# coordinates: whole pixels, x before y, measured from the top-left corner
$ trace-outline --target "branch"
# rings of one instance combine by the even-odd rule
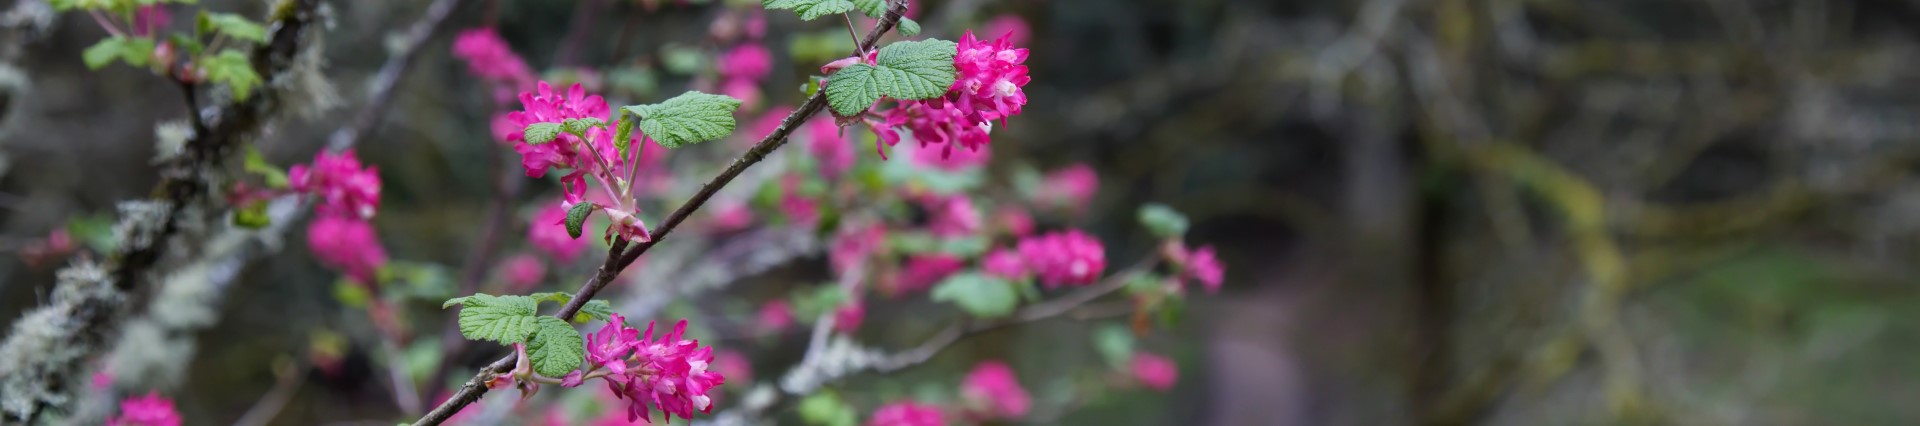
[[[304,366],[291,361],[277,362],[274,369],[277,379],[274,386],[259,400],[235,422],[233,426],[264,426],[276,416],[292,398],[306,379],[306,371]]]
[[[708,182],[684,204],[673,212],[653,233],[650,241],[638,243],[628,250],[626,241],[618,238],[609,250],[607,258],[594,277],[590,278],[554,316],[563,319],[572,317],[622,270],[660,241],[734,178],[787,142],[787,136],[803,122],[825,106],[825,90],[818,91],[801,106],[784,119],[778,128],[732,163],[728,168]],[[494,377],[510,370],[517,357],[511,354],[483,368],[454,395],[412,425],[419,426],[438,425],[466,406],[478,400],[487,390],[485,383]],[[892,0],[886,15],[855,49],[863,51],[873,48],[881,36],[892,29],[906,10],[906,4],[899,0]]]
[[[462,0],[436,0],[427,7],[425,15],[410,27],[400,48],[381,68],[375,76],[371,84],[373,95],[355,118],[350,126],[339,129],[329,137],[328,149],[337,152],[346,150],[368,135],[387,116],[386,112],[397,92],[396,88],[399,80],[411,67],[425,43],[445,21]]]

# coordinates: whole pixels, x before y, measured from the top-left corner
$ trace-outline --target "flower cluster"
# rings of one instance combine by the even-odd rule
[[[637,157],[648,154],[649,140],[641,134],[630,136],[628,142],[632,158],[622,155],[615,143],[617,123],[612,120],[610,108],[601,96],[588,94],[580,84],[574,84],[564,93],[557,92],[545,81],[538,83],[535,91],[519,94],[524,110],[508,113],[507,121],[520,130],[510,133],[507,138],[522,157],[522,166],[527,177],[542,177],[551,169],[570,169],[560,180],[564,195],[563,207],[568,208],[587,200],[587,177],[594,179],[604,191],[605,198],[594,203],[614,222],[607,230],[607,239],[616,234],[631,241],[649,241],[651,237],[644,222],[638,217],[632,192],[640,165]],[[571,119],[595,119],[607,125],[589,127],[579,134],[562,132],[549,142],[536,144],[526,140],[524,128],[535,123],[563,123]],[[556,221],[547,227],[559,227],[564,221]]]
[[[974,413],[986,419],[1015,419],[1025,416],[1030,409],[1031,401],[1028,394],[1018,381],[1011,367],[1001,361],[987,361],[979,364],[966,376],[962,384],[961,393]]]
[[[921,404],[911,400],[906,400],[885,405],[877,409],[865,426],[945,426],[943,414],[937,406]]]
[[[134,397],[123,400],[120,404],[120,414],[109,417],[106,423],[109,426],[178,426],[182,424],[182,419],[176,410],[172,401],[152,393],[142,397]]]
[[[388,261],[387,254],[375,236],[373,227],[366,221],[344,217],[323,215],[312,220],[308,228],[308,248],[322,264],[348,275],[364,285],[373,283],[378,269]]]
[[[1033,195],[1035,203],[1045,207],[1076,212],[1084,210],[1099,189],[1099,179],[1097,173],[1087,164],[1077,164],[1047,174]]]
[[[559,225],[564,223],[567,215],[566,208],[556,203],[551,203],[536,212],[529,225],[527,238],[532,246],[538,251],[546,255],[554,261],[561,264],[570,264],[588,247],[589,240],[572,238],[564,227]]]
[[[494,28],[482,27],[463,31],[455,37],[452,47],[452,54],[466,62],[471,73],[481,79],[511,87],[517,87],[533,80],[533,74],[528,66],[498,34]]]
[[[290,187],[294,190],[317,198],[316,212],[322,215],[343,216],[365,219],[373,217],[377,210],[382,183],[375,167],[363,167],[352,150],[343,153],[335,154],[324,151],[318,154],[311,165],[296,165],[290,168],[288,175]]]
[[[1177,365],[1171,360],[1165,357],[1148,353],[1134,353],[1129,364],[1132,377],[1143,385],[1154,390],[1165,391],[1170,390],[1174,385],[1177,379],[1178,371]]]
[[[1049,288],[1071,285],[1086,285],[1098,280],[1106,266],[1104,248],[1100,241],[1077,230],[1070,230],[1023,238],[1017,246],[1018,257],[1024,261],[1024,271],[1034,275]],[[1005,275],[1016,270],[1009,265],[997,265],[995,275]],[[998,262],[1010,262],[999,258]]]
[[[591,366],[588,376],[604,367],[607,385],[618,397],[629,401],[628,421],[650,417],[650,408],[691,420],[693,412],[710,413],[713,402],[708,392],[725,382],[725,376],[707,369],[714,358],[712,347],[700,347],[697,340],[683,339],[687,323],[683,320],[677,323],[672,331],[655,336],[655,324],[650,323],[644,332],[625,326],[625,317],[616,314],[611,316],[606,326],[586,338],[587,360]],[[574,377],[568,380],[576,386],[578,378]]]
[[[1223,283],[1224,277],[1224,267],[1216,256],[1212,246],[1204,246],[1189,251],[1183,246],[1174,247],[1175,256],[1172,260],[1180,267],[1183,276],[1200,282],[1208,293],[1217,293]]]
[[[767,48],[755,41],[738,45],[720,56],[716,64],[716,70],[723,78],[721,93],[743,100],[743,104],[750,108],[758,104],[760,96],[759,83],[767,78],[772,69],[772,55]]]
[[[1027,49],[1013,47],[1013,43],[1004,36],[989,43],[978,39],[969,30],[957,45],[954,63],[958,75],[944,97],[920,101],[901,100],[896,107],[880,113],[879,123],[870,123],[880,138],[890,146],[902,140],[896,128],[904,128],[923,145],[944,145],[940,151],[942,157],[952,155],[954,144],[978,152],[989,143],[992,123],[1020,113],[1027,100],[1022,88],[1031,81],[1023,64],[1028,55]]]

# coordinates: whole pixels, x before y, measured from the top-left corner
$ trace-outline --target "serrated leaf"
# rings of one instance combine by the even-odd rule
[[[552,302],[562,304],[569,302],[572,297],[571,293],[559,292],[537,292],[527,296],[534,299],[538,302]]]
[[[595,127],[604,126],[604,121],[600,119],[591,117],[575,118],[566,120],[563,124],[567,132],[577,134],[583,134],[588,130]]]
[[[887,0],[852,0],[856,8],[866,15],[873,18],[883,18],[887,7]]]
[[[568,212],[565,224],[567,230],[570,236],[575,239],[579,238],[586,220],[596,208],[594,202],[581,202],[573,206]]]
[[[848,0],[762,0],[763,7],[767,9],[792,9],[802,20],[812,20],[826,15],[844,13],[855,9],[855,2]]]
[[[264,27],[238,14],[222,13],[203,13],[197,23],[197,30],[204,32],[216,32],[237,39],[261,43],[267,41],[267,34]]]
[[[880,49],[874,65],[855,64],[837,71],[828,79],[827,94],[829,104],[836,114],[843,116],[856,115],[864,111],[883,96],[904,100],[930,99],[944,95],[955,80],[954,58],[957,45],[953,42],[936,39],[893,43]]]
[[[733,114],[741,104],[740,100],[727,96],[690,91],[656,104],[625,106],[622,110],[635,116],[637,129],[664,147],[673,148],[723,138],[734,131],[736,124]]]
[[[208,80],[228,84],[231,89],[235,100],[243,101],[247,99],[253,91],[261,82],[261,78],[254,70],[246,54],[234,49],[224,49],[217,55],[207,58],[201,66],[205,70]]]
[[[585,323],[593,320],[608,321],[613,311],[611,304],[605,300],[589,300],[575,316],[574,322],[579,323]]]
[[[528,357],[533,370],[540,375],[556,378],[563,377],[579,367],[584,360],[584,343],[579,332],[564,320],[548,316],[543,316],[538,319],[527,345]]]
[[[529,334],[535,332],[537,317],[537,301],[527,296],[497,296],[482,294],[451,299],[443,304],[443,309],[457,303],[463,306],[459,314],[458,323],[461,334],[472,340],[490,340],[506,345],[525,342]]]
[[[623,108],[621,111],[621,116],[618,124],[614,143],[618,151],[620,158],[627,158],[631,144],[631,138],[634,125],[636,121],[630,112]]]
[[[1011,313],[1018,304],[1018,295],[1009,282],[1002,279],[975,272],[952,275],[934,288],[930,294],[930,298],[935,301],[945,301],[953,303],[974,316],[985,318],[999,317]]]
[[[1117,368],[1125,365],[1130,361],[1134,351],[1135,339],[1132,333],[1125,327],[1114,324],[1106,324],[1096,329],[1092,336],[1094,341],[1095,348],[1110,365]]]
[[[102,40],[84,50],[82,54],[83,60],[89,69],[97,69],[102,68],[121,56],[126,47],[127,38],[121,37],[111,37]]]
[[[897,30],[902,36],[911,37],[917,35],[921,32],[921,25],[912,19],[902,17],[898,23]]]
[[[1138,220],[1155,235],[1164,238],[1178,238],[1185,234],[1189,226],[1189,220],[1182,214],[1168,206],[1157,203],[1150,203],[1140,207],[1137,214]]]
[[[562,129],[562,124],[542,122],[543,123],[532,123],[525,127],[523,131],[523,138],[529,145],[536,145],[548,143],[554,140],[558,135]]]

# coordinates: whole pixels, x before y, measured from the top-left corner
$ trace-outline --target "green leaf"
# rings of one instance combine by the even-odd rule
[[[826,15],[844,13],[855,9],[855,2],[848,0],[762,0],[763,7],[767,9],[792,9],[802,20],[812,20]]]
[[[206,59],[202,65],[207,74],[209,80],[228,84],[232,90],[234,99],[240,101],[246,100],[257,86],[261,84],[261,78],[254,70],[246,54],[234,49],[224,49],[217,55]]]
[[[595,127],[601,127],[605,125],[604,121],[600,119],[591,117],[584,118],[575,118],[566,120],[563,124],[567,132],[578,135],[582,135],[588,130]]]
[[[897,30],[902,36],[911,37],[919,34],[921,30],[920,24],[909,18],[904,18],[904,17],[899,20]]]
[[[89,69],[99,69],[111,63],[122,55],[127,48],[127,38],[117,36],[104,39],[85,49],[82,54],[83,60]]]
[[[472,340],[490,340],[506,345],[525,342],[529,334],[535,332],[537,317],[537,300],[524,296],[496,296],[484,294],[477,294],[451,299],[443,304],[443,309],[456,304],[463,305],[458,318],[458,324],[462,335]]]
[[[637,121],[631,112],[623,108],[620,111],[620,117],[617,126],[616,134],[614,142],[620,158],[627,158],[630,149],[633,130]]]
[[[129,65],[137,67],[144,67],[148,66],[153,52],[155,48],[155,40],[146,38],[135,38],[127,41],[124,47],[121,51],[121,58],[126,61]]]
[[[949,277],[931,291],[930,298],[935,301],[945,301],[953,303],[974,316],[988,318],[1003,316],[1012,312],[1018,303],[1018,294],[1009,282],[1002,279],[975,272],[968,272]]]
[[[586,220],[596,208],[595,202],[585,201],[574,205],[568,212],[565,224],[568,232],[571,237],[577,239],[581,236],[583,227]]]
[[[856,9],[860,10],[864,14],[875,19],[884,17],[887,6],[887,0],[852,0]]]
[[[358,308],[366,306],[371,299],[371,294],[361,285],[349,279],[343,278],[335,282],[333,290],[334,299],[347,307]]]
[[[883,96],[904,100],[930,99],[944,95],[955,79],[954,57],[957,46],[954,42],[936,39],[893,43],[880,49],[876,58],[876,65],[855,64],[835,72],[828,80],[827,93],[829,104],[838,115],[845,116],[856,115],[864,111]]]
[[[523,132],[523,137],[526,142],[531,145],[536,145],[548,143],[554,140],[558,135],[562,129],[562,124],[558,123],[549,123],[544,122],[530,124],[526,126]]]
[[[196,29],[202,33],[215,32],[237,39],[261,43],[267,41],[267,34],[264,27],[238,14],[222,13],[207,13],[203,12],[196,23]]]
[[[538,302],[552,302],[562,304],[569,302],[572,297],[572,293],[560,292],[537,292],[527,296],[534,299]]]
[[[247,229],[261,229],[271,224],[271,219],[266,211],[267,203],[263,200],[258,200],[249,203],[234,211],[232,218],[232,223],[236,226]]]
[[[583,324],[592,320],[609,321],[613,310],[610,302],[603,300],[589,300],[573,318],[574,322]]]
[[[267,187],[271,189],[286,189],[289,185],[288,176],[284,171],[268,162],[254,145],[248,145],[244,162],[244,171],[261,175]]]
[[[673,148],[723,138],[734,131],[736,124],[733,114],[741,104],[740,100],[727,96],[690,91],[657,104],[623,106],[624,111],[636,117],[638,130],[664,147]]]
[[[857,424],[858,413],[850,406],[843,401],[834,392],[817,392],[808,396],[801,401],[797,408],[801,417],[807,424],[821,426],[853,426]]]
[[[438,339],[417,339],[420,340],[409,346],[403,355],[405,362],[412,377],[416,381],[423,381],[429,379],[447,357],[442,350]]]
[[[548,316],[538,317],[537,324],[527,345],[528,357],[533,370],[540,375],[555,378],[563,377],[579,367],[584,360],[584,343],[579,332],[564,320]]]
[[[1138,220],[1155,235],[1164,238],[1179,238],[1186,232],[1189,226],[1189,220],[1182,214],[1168,206],[1157,203],[1151,203],[1141,206],[1137,214]]]
[[[1096,349],[1110,365],[1117,368],[1125,365],[1131,360],[1136,342],[1134,336],[1126,327],[1115,324],[1106,324],[1096,329],[1092,335]]]

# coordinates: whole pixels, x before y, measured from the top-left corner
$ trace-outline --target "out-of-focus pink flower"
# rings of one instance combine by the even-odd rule
[[[1001,249],[988,253],[982,260],[982,268],[987,275],[1013,280],[1024,279],[1027,274],[1025,262],[1017,252],[1007,249]]]
[[[107,421],[108,426],[178,426],[182,424],[182,419],[176,410],[172,401],[155,393],[150,393],[143,397],[131,397],[120,402],[120,414],[110,417]]]
[[[752,383],[752,368],[749,358],[737,351],[724,350],[716,353],[712,368],[720,374],[732,380],[736,383]]]
[[[758,323],[760,328],[769,332],[781,332],[794,324],[793,315],[791,306],[785,301],[776,299],[763,304],[757,314]]]
[[[752,39],[762,39],[765,35],[767,24],[765,14],[759,10],[754,10],[746,17],[744,25],[747,36]]]
[[[509,145],[513,144],[509,139],[513,135],[523,131],[524,129],[516,124],[513,120],[509,118],[509,113],[505,112],[495,114],[491,117],[489,123],[491,133],[497,143]]]
[[[1030,270],[1037,275],[1041,282],[1049,289],[1065,286],[1090,284],[1099,279],[1106,265],[1103,245],[1096,239],[1077,230],[1070,230],[1025,238],[1018,243],[1018,251]]]
[[[91,388],[95,390],[106,390],[111,388],[114,382],[114,377],[108,369],[102,368],[91,375],[89,383]]]
[[[310,223],[307,234],[309,249],[322,264],[347,275],[364,284],[374,284],[376,271],[388,261],[387,254],[375,236],[373,227],[364,220],[331,215],[323,215],[316,218]]]
[[[964,237],[978,234],[983,228],[981,214],[969,198],[963,195],[954,195],[950,196],[929,196],[924,202],[924,207],[930,211],[929,231],[936,236],[945,237]]]
[[[857,331],[863,323],[865,312],[863,300],[856,299],[846,303],[839,307],[834,311],[834,327],[836,331],[845,334],[851,334]]]
[[[751,82],[764,79],[770,74],[772,67],[772,55],[766,47],[756,43],[745,43],[737,46],[722,54],[716,64],[716,69],[723,77],[745,79]]]
[[[976,118],[972,112],[961,108],[956,104],[942,98],[923,101],[899,101],[895,107],[878,113],[882,116],[879,123],[868,123],[886,147],[894,146],[902,140],[897,129],[904,128],[924,147],[933,144],[942,158],[953,154],[956,145],[965,150],[981,150],[990,142],[989,135],[992,125],[989,121]]]
[[[1145,386],[1155,390],[1164,391],[1170,390],[1175,384],[1178,374],[1178,367],[1172,360],[1155,354],[1140,352],[1133,355],[1129,365],[1130,372],[1133,377]]]
[[[907,261],[903,271],[898,276],[894,290],[894,296],[915,292],[929,288],[961,269],[965,266],[965,262],[958,257],[941,254],[933,254],[910,257]]]
[[[911,400],[906,400],[885,405],[877,409],[865,426],[945,426],[943,414],[937,406],[917,403]]]
[[[381,181],[374,166],[363,167],[352,150],[337,154],[322,150],[310,165],[296,165],[291,167],[288,174],[290,187],[295,191],[313,196],[319,200],[315,208],[320,214],[354,217],[364,219],[373,217],[378,209]]]
[[[1027,211],[1019,207],[1010,205],[1003,205],[995,212],[995,220],[999,229],[1004,231],[1013,236],[1025,236],[1033,232],[1034,224],[1033,218],[1029,215]]]
[[[453,43],[453,54],[467,63],[471,73],[480,78],[507,85],[517,87],[533,79],[533,74],[526,64],[498,34],[494,28],[484,27],[466,30],[457,35]]]
[[[968,149],[964,148],[956,149],[951,145],[945,144],[924,144],[917,147],[905,147],[913,154],[908,158],[913,164],[948,171],[958,171],[985,166],[991,158],[991,152],[990,147],[982,145],[975,149]]]
[[[1047,174],[1035,195],[1036,203],[1055,208],[1073,211],[1083,211],[1098,191],[1099,181],[1097,173],[1087,164],[1076,164]]]
[[[1224,275],[1224,267],[1217,258],[1214,249],[1210,246],[1204,246],[1187,253],[1183,260],[1183,270],[1187,276],[1201,282],[1208,293],[1217,293],[1223,283]]]
[[[989,36],[1000,37],[1013,45],[1022,45],[1027,44],[1031,37],[1031,30],[1027,22],[1019,16],[1010,14],[997,16],[987,21],[983,26],[983,33]]]
[[[545,265],[541,260],[532,254],[522,253],[505,261],[501,268],[501,273],[513,293],[523,293],[534,288],[543,280],[545,272]]]
[[[854,165],[855,155],[851,142],[841,136],[840,128],[831,117],[821,117],[807,122],[806,129],[808,137],[806,146],[809,152],[819,163],[822,173],[828,177],[837,177],[844,173]]]
[[[841,275],[850,273],[881,247],[885,242],[887,233],[885,227],[875,224],[866,227],[849,229],[836,235],[829,251],[829,263],[836,274]]]
[[[1031,401],[1029,395],[1019,383],[1013,370],[1002,361],[987,361],[979,364],[964,378],[961,390],[970,407],[977,413],[988,419],[1014,419],[1025,416],[1029,412]]]
[[[742,104],[740,108],[751,110],[757,108],[762,97],[762,93],[758,83],[753,80],[744,78],[726,78],[721,85],[721,93],[741,100]]]
[[[713,360],[713,348],[700,346],[698,341],[683,338],[687,321],[679,321],[672,331],[656,336],[653,322],[637,339],[629,338],[631,330],[622,325],[625,319],[616,317],[595,336],[605,333],[615,337],[607,340],[590,340],[588,357],[590,362],[605,366],[616,373],[605,377],[616,396],[629,401],[627,413],[630,421],[649,417],[649,408],[656,408],[667,414],[690,420],[694,412],[710,413],[713,406],[709,391],[725,383],[725,376],[707,369]],[[612,351],[595,352],[594,345],[607,345],[606,341],[616,341]],[[633,342],[631,357],[623,355],[626,342]]]
[[[20,254],[27,266],[36,268],[40,266],[71,254],[76,248],[75,243],[65,228],[56,228],[49,233],[46,238],[29,242],[19,249]]]
[[[169,12],[161,5],[155,4],[137,8],[132,25],[132,32],[134,36],[147,37],[153,36],[158,30],[167,26],[171,21]]]
[[[802,178],[797,175],[789,175],[781,182],[783,194],[779,202],[780,211],[787,216],[791,223],[803,225],[812,225],[819,219],[819,200],[801,194],[800,187]]]
[[[533,247],[549,256],[559,263],[564,264],[571,263],[589,244],[588,240],[574,238],[568,234],[564,224],[568,210],[557,204],[551,204],[536,213],[529,225],[528,238]]]
[[[730,203],[721,203],[714,208],[714,214],[708,225],[709,230],[716,233],[724,233],[738,231],[744,229],[752,223],[754,218],[751,208],[744,203],[734,202]]]

